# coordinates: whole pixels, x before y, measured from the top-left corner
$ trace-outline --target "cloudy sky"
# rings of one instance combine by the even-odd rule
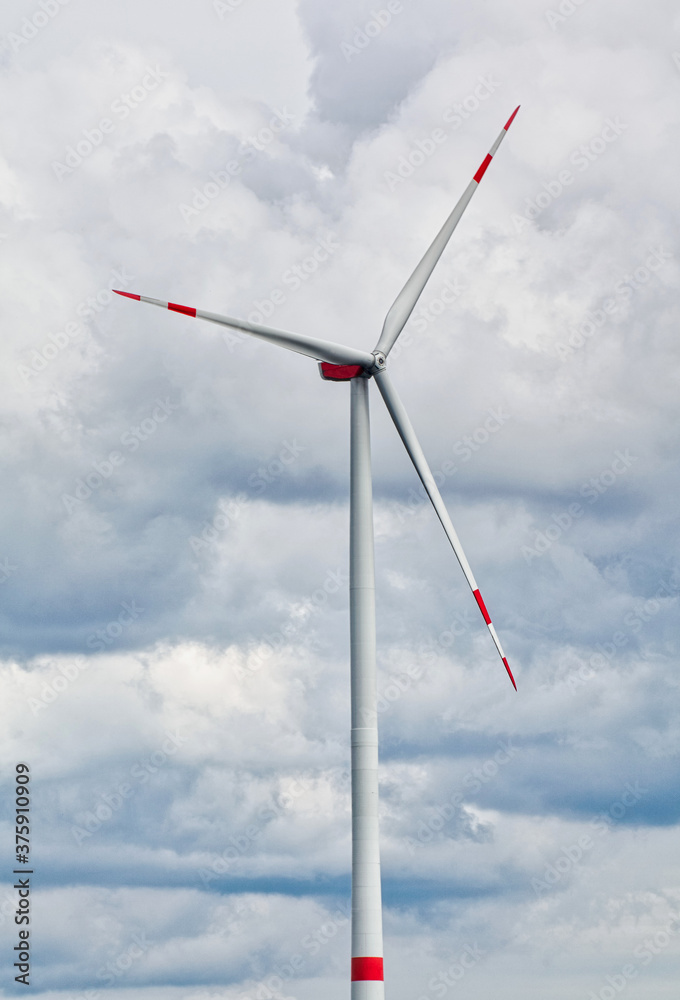
[[[386,311],[515,107],[522,107],[389,362],[473,567],[520,687],[513,692],[469,591],[377,394],[372,388],[381,753],[381,827],[387,996],[392,1000],[565,998],[676,998],[680,959],[677,463],[678,365],[680,18],[671,0],[645,5],[607,0],[494,0],[458,8],[444,0],[333,3],[325,0],[207,0],[191,3],[18,0],[3,7],[0,27],[1,489],[0,498],[0,687],[3,794],[0,903],[3,967],[17,942],[12,889],[15,763],[29,762],[32,778],[32,995],[49,1000],[254,1000],[347,997],[349,945],[348,386],[321,382],[314,362],[212,325],[112,296],[115,287],[373,349]],[[24,991],[5,971],[0,996]]]

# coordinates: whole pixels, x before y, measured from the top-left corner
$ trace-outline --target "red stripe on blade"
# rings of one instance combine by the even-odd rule
[[[374,980],[383,981],[384,977],[383,970],[383,958],[379,957],[353,957],[351,967],[351,978],[352,982],[359,981]]]
[[[507,658],[503,657],[503,662],[505,666],[507,672],[510,678],[514,688],[517,692],[517,686],[507,660]]]
[[[482,597],[478,588],[473,593],[487,625],[491,624],[491,620]]]
[[[142,299],[139,295],[118,290],[112,290],[117,294],[139,301]]]
[[[504,130],[507,131],[514,118],[519,110],[520,106],[518,106],[514,111],[508,120],[504,127]]]
[[[473,179],[478,183],[479,183],[490,163],[492,159],[491,154],[487,154],[484,160],[475,174]]]
[[[173,303],[168,303],[168,308],[169,310],[184,314],[196,318],[196,308],[190,307],[185,306]]]

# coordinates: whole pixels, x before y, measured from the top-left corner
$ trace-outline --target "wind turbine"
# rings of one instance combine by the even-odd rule
[[[352,905],[351,1000],[384,1000],[382,918],[378,821],[378,755],[373,515],[368,392],[369,380],[374,379],[400,436],[438,516],[474,596],[515,690],[516,684],[471,569],[409,419],[387,373],[387,359],[445,247],[520,107],[511,115],[462,196],[387,313],[377,345],[371,353],[300,334],[286,332],[201,310],[119,290],[116,294],[233,328],[317,360],[323,380],[351,382],[350,579],[352,830]]]

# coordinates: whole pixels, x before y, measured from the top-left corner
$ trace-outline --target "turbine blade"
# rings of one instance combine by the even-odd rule
[[[399,294],[386,316],[380,338],[376,346],[376,350],[388,355],[407,321],[450,238],[515,116],[519,109],[519,105],[510,117],[468,186],[448,218]]]
[[[299,334],[290,333],[205,311],[123,291],[113,290],[118,294],[139,301],[156,305],[192,317],[199,318],[245,332],[250,335],[315,359],[337,365],[357,365],[370,368],[374,365],[375,359],[371,354],[349,347]]]
[[[428,464],[402,403],[392,384],[386,371],[381,371],[374,376],[382,396],[399,434],[432,503],[479,607],[494,642],[515,690],[517,686],[471,569]]]

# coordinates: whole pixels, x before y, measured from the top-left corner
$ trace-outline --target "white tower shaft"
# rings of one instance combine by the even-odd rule
[[[352,812],[352,977],[351,1000],[384,1000],[382,918],[378,815],[378,752],[374,558],[369,403],[368,399],[369,379],[360,377],[351,381],[350,572],[351,698]]]

